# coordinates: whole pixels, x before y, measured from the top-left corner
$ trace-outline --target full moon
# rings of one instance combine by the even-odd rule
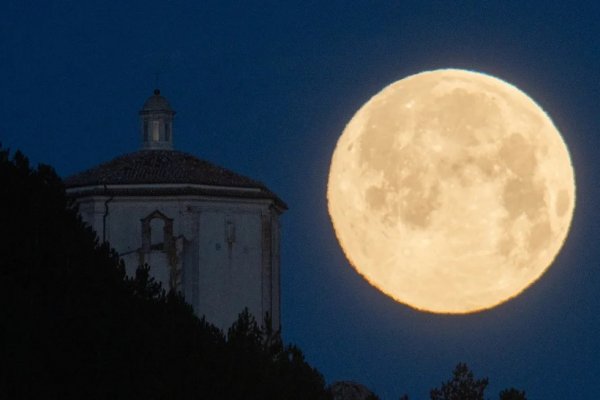
[[[337,238],[350,264],[373,285],[397,301],[419,310],[440,313],[462,314],[488,309],[516,296],[538,279],[552,263],[562,246],[568,233],[575,204],[574,174],[568,150],[560,134],[546,113],[531,98],[511,84],[482,73],[453,69],[445,69],[416,74],[389,85],[362,106],[347,125],[337,143],[330,166],[327,193],[329,212]]]

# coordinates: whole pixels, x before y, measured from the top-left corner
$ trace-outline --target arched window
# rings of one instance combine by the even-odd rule
[[[156,142],[160,140],[160,121],[155,121],[157,120],[153,121],[152,122],[152,140]]]
[[[150,220],[150,245],[152,250],[163,250],[164,246],[165,228],[165,222],[163,218],[155,217]]]
[[[143,252],[158,251],[168,251],[173,245],[173,219],[169,218],[158,210],[156,210],[141,220],[142,228],[142,248]]]
[[[167,141],[167,142],[171,140],[171,124],[170,122],[166,122],[165,125],[165,141]]]

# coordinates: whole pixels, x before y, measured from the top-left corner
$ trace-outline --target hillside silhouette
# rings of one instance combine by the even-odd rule
[[[165,292],[150,276],[148,266],[139,266],[135,277],[128,277],[118,255],[105,243],[99,243],[95,233],[83,223],[67,197],[61,180],[51,167],[44,165],[32,168],[24,155],[17,151],[12,158],[9,151],[0,147],[0,188],[2,201],[0,249],[0,388],[4,398],[93,399],[331,399],[322,375],[306,362],[300,348],[282,343],[279,332],[274,332],[268,320],[257,322],[245,309],[226,334],[198,317],[178,293]]]

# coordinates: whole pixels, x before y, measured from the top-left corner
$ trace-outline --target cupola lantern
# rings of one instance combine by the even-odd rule
[[[146,100],[142,109],[139,113],[140,117],[142,144],[142,150],[152,150],[156,149],[165,150],[173,150],[173,118],[175,114],[165,97],[160,94],[160,90],[155,89],[153,95]]]

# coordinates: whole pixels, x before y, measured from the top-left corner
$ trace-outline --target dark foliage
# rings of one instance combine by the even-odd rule
[[[488,384],[487,378],[480,379],[476,379],[465,363],[459,363],[455,368],[453,372],[453,379],[442,384],[440,388],[432,389],[430,393],[431,400],[484,400],[484,392]]]
[[[453,376],[451,380],[442,383],[440,388],[435,388],[430,391],[430,400],[484,400],[484,393],[488,383],[488,378],[477,379],[465,363],[459,363],[455,368],[453,372]],[[520,391],[511,387],[500,392],[499,396],[499,400],[527,400],[524,391]],[[410,400],[407,394],[401,396],[399,400]]]
[[[526,398],[525,391],[522,391],[512,388],[501,391],[499,396],[499,400],[526,400]]]
[[[473,372],[469,369],[467,365],[463,363],[459,363],[455,368],[453,372],[453,377],[450,381],[443,383],[440,388],[432,389],[430,394],[431,400],[484,400],[484,393],[488,383],[488,378],[475,379]],[[525,392],[510,388],[500,392],[499,397],[500,400],[526,400]],[[404,400],[408,400],[407,396]]]
[[[11,160],[8,151],[0,149],[0,320],[0,390],[3,398],[96,399],[329,399],[322,376],[306,363],[300,350],[293,346],[284,346],[268,320],[261,328],[246,310],[226,335],[194,314],[191,308],[178,294],[165,292],[149,275],[147,266],[140,267],[135,277],[128,278],[119,257],[105,244],[100,244],[92,230],[84,226],[66,197],[62,183],[51,167],[42,165],[32,170],[26,157],[17,152]]]

